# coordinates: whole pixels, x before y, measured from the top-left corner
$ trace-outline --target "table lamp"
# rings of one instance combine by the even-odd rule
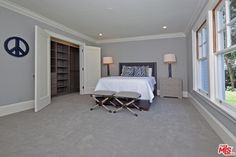
[[[113,58],[111,57],[103,57],[103,64],[106,65],[107,65],[107,76],[110,76],[110,69],[109,65],[113,63]]]
[[[168,64],[169,78],[172,78],[172,69],[171,64],[176,62],[176,58],[175,54],[165,54],[164,57],[164,63],[167,63]]]

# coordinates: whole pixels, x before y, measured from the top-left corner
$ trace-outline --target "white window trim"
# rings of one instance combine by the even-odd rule
[[[204,20],[201,20],[198,26],[192,33],[192,37],[194,41],[193,52],[194,52],[193,59],[193,64],[194,69],[193,72],[195,73],[194,76],[195,77],[193,81],[195,81],[194,84],[194,90],[197,91],[206,96],[209,97],[210,93],[210,84],[209,73],[208,76],[208,91],[206,91],[198,87],[202,84],[200,77],[199,71],[200,71],[199,67],[200,62],[198,61],[204,61],[202,60],[208,59],[208,71],[210,71],[209,58],[209,54],[207,54],[207,57],[201,57],[200,59],[200,55],[199,52],[197,52],[198,47],[202,46],[207,43],[207,47],[209,52],[209,26],[207,18],[204,18]],[[199,45],[196,44],[198,39],[197,38],[197,34],[199,30],[200,27],[203,27],[206,26],[207,32],[207,41],[204,42]],[[206,21],[204,25],[203,26],[204,21]],[[196,58],[198,57],[198,59]],[[198,56],[197,55],[198,53]]]
[[[207,57],[202,57],[197,60],[203,61],[209,58]]]
[[[229,47],[222,50],[220,50],[214,53],[216,55],[218,55],[232,51],[234,49],[236,49],[236,44],[234,45]]]
[[[231,20],[230,21],[230,16],[226,16],[226,31],[227,35],[226,36],[227,40],[226,38],[227,43],[227,47],[230,47],[231,45],[231,26],[227,25],[229,24]],[[229,15],[230,13],[230,7],[229,9],[230,5],[229,0],[226,0],[225,3],[226,15]]]
[[[197,53],[196,38],[196,31],[192,31],[192,41],[193,41],[192,45],[192,49],[193,55],[192,53],[193,67],[193,90],[201,94],[202,95],[203,95],[209,99],[210,93],[210,83],[209,86],[209,92],[203,90],[198,87],[198,84],[201,83],[197,81],[199,80],[198,77],[199,77],[198,73],[199,63],[197,59]],[[209,65],[210,61],[209,63],[209,57],[208,60],[208,67],[209,69]],[[209,84],[210,82],[210,74],[208,78],[209,80]]]
[[[206,91],[202,89],[198,88],[198,91],[207,97],[209,97],[209,92]]]
[[[213,102],[210,98],[209,100],[209,97],[205,95],[201,92],[194,90],[194,91],[209,101],[214,105],[210,105],[212,106],[220,112],[224,114],[231,119],[236,122],[236,111],[235,113],[234,108],[231,108],[233,107],[227,104],[221,105],[224,103],[219,103],[219,100],[213,100]]]
[[[217,48],[216,53],[223,51],[226,49],[230,48],[232,43],[231,38],[231,27],[236,21],[236,17],[234,17],[231,21],[230,16],[226,16],[225,23],[225,24],[222,28],[218,30],[219,26],[219,20],[217,17],[216,22],[217,24],[216,25],[217,35],[218,36],[219,36],[219,33],[222,33],[224,30],[226,33],[226,48],[224,48],[221,50],[220,51],[218,46],[220,45],[219,43],[216,45],[218,45]],[[223,0],[216,10],[215,10],[217,14],[217,16],[219,16],[219,12],[218,12],[221,7],[225,5],[225,14],[228,15],[230,14],[230,8],[229,10],[230,2],[229,0]],[[218,37],[217,38],[218,43],[220,41],[218,39],[219,37]]]
[[[196,39],[196,31],[192,30],[192,58],[193,66],[192,64],[193,70],[193,89],[194,91],[198,91],[197,78],[197,47],[196,42],[197,44]]]
[[[219,60],[214,63],[220,62],[219,61],[220,59],[220,55],[222,55],[232,51],[234,49],[236,49],[236,44],[232,46],[231,39],[231,28],[232,24],[236,21],[236,17],[231,20],[230,17],[231,16],[226,16],[226,24],[223,29],[226,31],[226,48],[222,49],[223,50],[218,50],[218,47],[215,53],[216,58],[218,58]],[[229,108],[235,112],[236,112],[236,107],[233,106],[227,103],[223,100],[221,100],[224,95],[224,94],[218,92],[223,90],[221,86],[217,85],[216,92],[217,90],[215,101],[220,104]],[[226,15],[230,15],[230,11],[229,7],[230,5],[230,1],[228,0],[223,0],[220,5],[219,5],[217,10],[214,10],[217,12],[217,16],[219,16],[219,14],[218,12],[220,8],[224,5],[225,5],[225,11]],[[215,72],[217,80],[216,82],[218,83],[221,82],[219,79],[224,79],[224,74],[222,74],[222,71],[224,72],[224,70],[219,71],[220,70],[216,70]],[[219,22],[218,18],[216,19],[217,25],[219,28]],[[216,32],[218,35],[221,30],[220,30]],[[218,66],[218,65],[219,64],[215,65]],[[217,41],[219,40],[218,38]],[[221,76],[223,77],[220,77]]]
[[[219,19],[216,19],[217,25],[217,29],[215,29],[219,32],[225,29],[226,29],[226,25],[224,25],[220,30],[219,27],[220,29],[219,23],[221,23],[217,20]],[[220,7],[221,8],[224,6],[225,2],[225,0],[221,0],[223,1],[221,3],[215,11],[217,11],[217,16],[219,16],[219,12],[218,12]]]
[[[209,73],[209,97],[211,101],[215,100],[216,90],[216,84],[215,80],[216,76],[216,71],[217,69],[215,67],[216,56],[214,54],[214,31],[213,29],[209,29],[208,32],[208,39],[209,55],[208,57],[209,61],[209,70],[210,68]],[[209,28],[213,28],[213,15],[212,11],[208,11],[208,16],[207,18],[208,22],[208,26]]]
[[[233,25],[236,21],[236,17],[235,17],[226,25],[231,26],[232,26],[232,23]]]
[[[217,96],[217,89],[218,85],[217,84],[218,80],[217,76],[217,69],[215,65],[216,65],[217,61],[217,55],[221,53],[228,52],[236,48],[236,44],[230,47],[220,51],[214,53],[214,30],[212,29],[208,29],[208,44],[209,52],[208,56],[209,64],[209,91],[208,95],[202,91],[198,89],[197,78],[198,77],[197,72],[197,53],[196,36],[197,30],[203,22],[205,20],[198,20],[198,21],[193,30],[192,31],[192,60],[193,68],[192,66],[193,74],[193,90],[208,100],[216,106],[212,106],[215,108],[219,111],[224,114],[226,114],[227,117],[232,118],[235,122],[236,120],[236,112],[235,108],[230,105],[224,103],[220,103],[216,96]],[[209,28],[213,28],[213,16],[212,8],[207,14],[207,18],[205,18],[202,16],[198,19],[207,19],[207,26]],[[214,5],[212,5],[213,9]]]
[[[203,57],[205,58],[198,59],[197,64],[197,73],[196,74],[198,78],[197,83],[197,90],[203,94],[209,97],[209,80],[210,82],[209,77],[209,73],[208,76],[208,91],[206,91],[198,86],[202,85],[201,75],[202,75],[200,72],[201,68],[200,70],[200,61],[204,61],[206,58],[208,61],[208,73],[209,71],[209,58]]]
[[[224,96],[220,93],[218,92],[224,90],[219,88],[223,88],[220,86],[218,85],[220,84],[216,85],[216,91],[217,91],[216,95],[215,100],[217,104],[221,104],[221,106],[227,106],[225,107],[229,108],[235,112],[236,115],[236,107],[233,106],[227,103],[223,100],[220,99]],[[221,78],[224,77],[224,74],[223,75],[222,72],[224,73],[224,71],[225,70],[216,70],[215,74],[216,76],[216,83],[223,82],[218,79],[223,79],[225,78]],[[236,45],[232,46],[219,53],[219,52],[215,55],[216,59],[216,63],[220,61],[217,61],[217,58],[220,56],[218,55],[225,54],[228,52],[232,51],[232,49],[236,49]],[[215,69],[219,69],[218,67]],[[218,66],[217,64],[216,66]],[[221,75],[222,77],[220,77]]]
[[[219,79],[223,79],[218,76],[222,76],[223,77],[222,71],[216,70],[218,69],[216,66],[215,71],[215,79],[216,77],[215,84],[216,91],[215,95],[215,99],[213,99],[214,104],[215,104],[220,108],[230,115],[235,119],[236,119],[236,108],[229,104],[228,104],[224,101],[220,100],[220,96],[219,92],[221,87],[218,85]],[[226,24],[222,30],[224,31],[226,31],[227,35],[226,36],[226,46],[228,47],[222,50],[217,50],[217,52],[213,53],[215,54],[211,53],[215,56],[211,56],[215,58],[215,64],[212,64],[217,66],[217,57],[219,60],[219,55],[224,54],[233,50],[234,49],[236,49],[236,45],[231,46],[231,29],[228,28],[232,26],[231,25],[236,21],[236,18],[235,18],[231,20],[230,21],[230,17],[226,16]],[[220,8],[224,5],[225,5],[226,12],[228,12],[227,15],[229,12],[229,10],[227,6],[228,4],[229,6],[229,1],[227,0],[223,0],[225,1],[222,1],[220,6],[217,7]],[[217,26],[219,25],[218,22],[220,21],[216,20],[217,24]],[[218,30],[217,32],[218,34],[221,30]],[[216,11],[218,11],[217,9]],[[224,73],[224,70],[223,71]]]

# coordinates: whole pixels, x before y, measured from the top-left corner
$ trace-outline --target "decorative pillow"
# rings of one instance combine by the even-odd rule
[[[130,77],[134,76],[134,67],[128,66],[123,66],[121,76]]]
[[[145,77],[149,77],[149,66],[145,66]]]
[[[146,67],[144,66],[135,66],[134,69],[134,77],[145,77],[146,75]]]
[[[152,68],[148,68],[147,77],[151,77],[152,75]]]

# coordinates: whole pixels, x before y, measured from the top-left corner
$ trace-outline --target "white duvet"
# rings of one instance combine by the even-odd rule
[[[112,77],[107,77],[101,78],[98,82],[96,86],[95,91],[100,90],[109,90],[118,92],[121,91],[132,91],[137,92],[141,94],[141,100],[149,100],[151,103],[154,97],[153,90],[154,92],[154,86],[156,83],[155,78],[153,77],[128,77],[114,76]]]

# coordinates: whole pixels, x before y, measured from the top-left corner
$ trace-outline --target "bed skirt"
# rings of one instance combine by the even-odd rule
[[[149,100],[138,100],[137,103],[138,106],[145,111],[148,111],[153,102],[151,104]]]

